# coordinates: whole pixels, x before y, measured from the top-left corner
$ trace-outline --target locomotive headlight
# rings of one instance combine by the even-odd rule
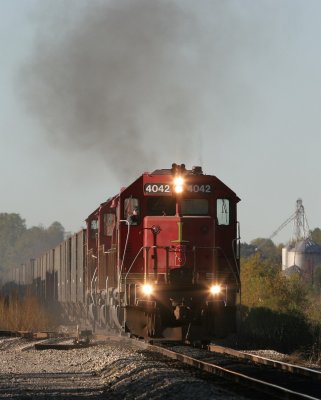
[[[142,290],[145,295],[151,295],[153,291],[153,289],[152,285],[148,284],[144,284],[142,287]]]
[[[217,295],[221,293],[222,289],[222,287],[220,285],[216,284],[217,285],[212,285],[210,288],[210,293],[213,295]]]
[[[178,176],[174,178],[174,189],[176,193],[182,193],[183,191],[184,183],[184,179],[180,176]]]

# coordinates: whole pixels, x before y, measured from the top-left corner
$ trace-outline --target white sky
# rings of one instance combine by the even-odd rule
[[[148,163],[149,169],[168,168],[172,162],[184,162],[189,166],[202,164],[205,173],[216,175],[236,192],[242,200],[239,205],[242,240],[248,242],[258,237],[269,237],[276,228],[294,212],[296,199],[302,197],[310,228],[321,227],[320,212],[321,186],[320,182],[321,154],[321,2],[317,0],[275,0],[193,1],[176,0],[178,5],[196,18],[195,38],[191,47],[183,48],[185,58],[200,69],[195,81],[189,82],[184,73],[176,78],[191,91],[196,90],[195,103],[201,102],[200,112],[194,112],[199,118],[187,136],[180,131],[171,144],[165,143],[155,158],[155,164]],[[1,52],[0,75],[0,181],[1,185],[0,212],[18,212],[26,221],[28,227],[41,224],[48,226],[55,221],[61,222],[67,231],[75,231],[84,225],[84,219],[104,200],[117,192],[121,186],[128,184],[135,175],[121,181],[102,157],[96,157],[83,148],[77,148],[73,151],[64,151],[47,139],[46,128],[26,107],[20,93],[18,76],[33,54],[37,37],[42,34],[45,24],[39,24],[39,14],[50,20],[50,12],[60,13],[66,7],[71,14],[78,7],[76,1],[0,0],[0,40]],[[277,243],[288,240],[292,229],[292,224],[273,240]],[[178,148],[184,148],[188,139],[194,142],[185,160]],[[146,140],[144,144],[146,153],[158,143]],[[219,63],[217,57],[222,57],[224,62]],[[126,158],[128,149],[121,154]],[[86,0],[81,0],[78,4],[86,4]],[[131,0],[134,5],[141,0]],[[44,7],[44,3],[50,4],[50,8]]]

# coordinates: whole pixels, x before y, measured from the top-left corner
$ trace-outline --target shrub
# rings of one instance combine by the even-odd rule
[[[313,341],[313,334],[310,326],[304,315],[297,313],[283,313],[274,311],[268,308],[259,307],[255,308],[243,308],[243,318],[240,327],[240,333],[243,345],[259,348],[272,348],[278,351],[288,353],[304,346],[309,346]]]
[[[15,295],[8,297],[0,297],[0,329],[4,330],[25,331],[37,331],[53,329],[55,325],[55,322],[45,309],[39,302],[35,296],[29,295],[26,296],[22,299]]]

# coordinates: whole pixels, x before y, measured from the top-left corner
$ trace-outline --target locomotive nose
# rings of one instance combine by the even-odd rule
[[[213,220],[209,215],[201,218],[191,217],[167,216],[148,216],[144,218],[144,248],[147,249],[145,253],[145,264],[149,269],[148,273],[154,274],[158,281],[167,281],[169,276],[175,277],[175,281],[192,281],[193,274],[204,275],[203,270],[211,259],[211,251],[213,240],[213,235],[210,226],[213,225]]]

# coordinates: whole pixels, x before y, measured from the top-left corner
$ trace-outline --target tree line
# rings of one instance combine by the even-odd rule
[[[47,228],[40,226],[34,226],[27,229],[25,220],[17,213],[0,213],[0,271],[9,269],[22,264],[32,258],[36,258],[48,250],[55,247],[58,244],[64,239],[65,231],[63,226],[58,222],[54,222]]]
[[[260,254],[262,258],[271,261],[281,261],[282,253],[282,249],[285,245],[282,243],[275,245],[271,239],[261,238],[257,238],[252,240],[249,244],[245,242],[241,244],[241,257],[248,258],[256,254]],[[310,232],[310,236],[313,242],[321,246],[321,228],[316,228]]]
[[[251,307],[259,305],[278,311],[286,312],[291,311],[302,311],[314,316],[314,304],[320,304],[321,298],[321,265],[317,265],[315,269],[313,282],[305,282],[295,275],[289,277],[285,277],[282,271],[282,250],[284,244],[275,245],[271,239],[258,238],[253,240],[250,244],[244,243],[241,244],[241,276],[243,291],[243,298],[244,304]],[[311,239],[317,244],[321,245],[321,228],[315,228],[310,234]],[[321,322],[321,313],[319,312],[319,319]]]
[[[242,331],[244,336],[252,343],[259,345],[269,345],[277,350],[290,352],[296,349],[301,351],[312,360],[321,363],[321,265],[316,265],[313,282],[305,280],[298,274],[285,275],[282,269],[282,252],[283,244],[275,245],[271,239],[257,238],[249,244],[241,243],[241,287]],[[310,232],[311,239],[321,246],[321,230],[317,228]]]

